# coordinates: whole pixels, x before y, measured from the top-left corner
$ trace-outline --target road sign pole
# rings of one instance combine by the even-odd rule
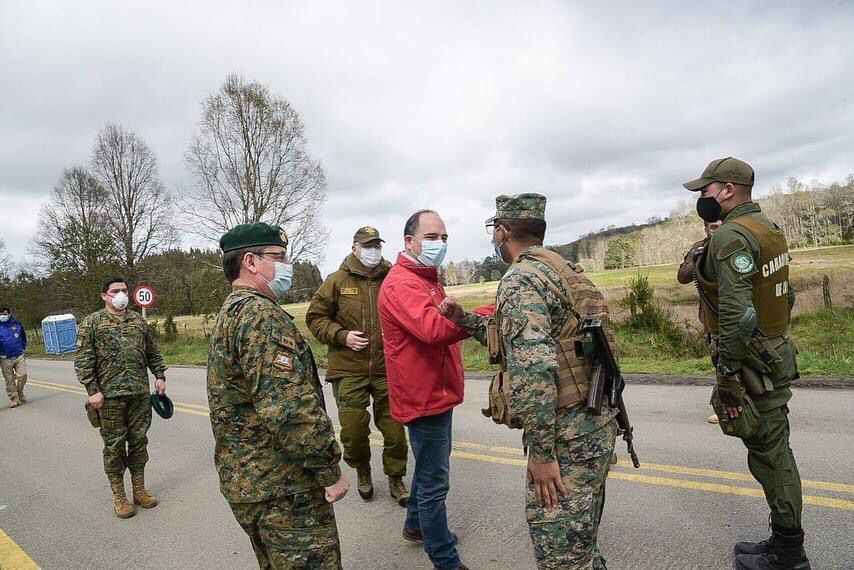
[[[146,318],[146,308],[144,307],[142,307],[142,318],[145,322]]]

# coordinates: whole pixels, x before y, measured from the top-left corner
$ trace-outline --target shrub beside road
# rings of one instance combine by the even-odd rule
[[[588,275],[603,291],[611,307],[622,355],[621,360],[623,372],[675,375],[711,375],[711,368],[696,321],[697,297],[693,287],[676,284],[675,280],[676,264],[592,273]],[[790,334],[800,349],[799,361],[802,376],[854,377],[854,284],[850,281],[854,272],[854,245],[792,251],[791,281],[798,294]],[[207,335],[213,323],[212,316],[180,316],[174,318],[176,337],[173,341],[163,338],[163,321],[154,316],[148,320],[161,332],[160,346],[167,362],[174,365],[205,365],[207,357]],[[449,294],[456,296],[464,307],[471,308],[493,302],[497,282],[447,287]],[[632,318],[626,298],[644,279],[653,293],[653,306],[647,308],[649,318]],[[325,367],[327,347],[315,341],[305,326],[306,303],[285,306],[308,339],[320,365]],[[464,364],[468,370],[491,371],[485,349],[470,339],[463,342]],[[828,275],[832,285],[834,309],[823,309],[821,282],[824,275]],[[44,347],[33,341],[30,351],[30,357],[44,356]]]

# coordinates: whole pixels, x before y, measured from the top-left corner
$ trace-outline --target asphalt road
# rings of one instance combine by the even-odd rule
[[[17,409],[0,409],[0,568],[12,568],[10,553],[15,544],[44,569],[138,568],[247,569],[257,567],[249,543],[220,494],[212,460],[213,440],[206,412],[203,369],[175,368],[169,371],[169,393],[176,404],[176,415],[167,422],[155,416],[150,434],[148,484],[162,504],[123,522],[113,515],[107,481],[102,469],[100,436],[88,424],[82,410],[84,395],[68,362],[30,360],[29,403]],[[733,542],[764,537],[767,532],[767,511],[760,489],[747,472],[746,455],[739,441],[722,435],[716,426],[707,424],[709,387],[632,385],[625,390],[643,468],[635,470],[626,464],[624,447],[617,442],[621,460],[609,477],[607,503],[600,533],[600,545],[611,569],[731,568]],[[533,556],[523,515],[523,464],[519,433],[491,423],[480,415],[488,385],[480,379],[467,384],[466,402],[455,411],[455,449],[451,465],[452,488],[448,501],[450,527],[458,534],[463,561],[472,568],[534,569]],[[806,545],[814,569],[854,569],[854,459],[854,392],[798,389],[791,404],[792,444],[804,480]],[[379,447],[374,447],[375,499],[365,504],[354,491],[336,506],[345,569],[427,569],[431,567],[420,546],[402,541],[400,534],[405,512],[390,499],[381,468]]]

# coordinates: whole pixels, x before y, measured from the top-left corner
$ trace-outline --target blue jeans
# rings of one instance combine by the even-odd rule
[[[415,464],[410,496],[407,503],[406,528],[418,529],[422,532],[424,549],[434,566],[441,570],[457,568],[461,564],[459,555],[448,527],[445,501],[449,490],[449,467],[452,439],[452,409],[442,414],[420,418],[407,425],[411,447],[415,458]]]

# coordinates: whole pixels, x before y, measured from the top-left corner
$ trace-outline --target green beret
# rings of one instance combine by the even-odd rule
[[[714,160],[707,166],[699,178],[683,183],[683,187],[689,190],[694,191],[700,190],[713,182],[732,183],[752,188],[754,184],[754,170],[749,164],[733,157],[727,157]]]
[[[220,240],[220,248],[224,253],[230,251],[244,248],[268,245],[275,245],[285,247],[288,245],[288,238],[284,229],[277,225],[272,225],[262,222],[255,222],[236,226],[223,235]]]
[[[365,244],[377,240],[384,242],[385,240],[381,239],[379,232],[376,228],[369,226],[365,226],[358,229],[354,235],[353,243]]]
[[[485,221],[488,225],[499,219],[522,219],[545,220],[545,214],[546,196],[535,193],[523,193],[511,196],[501,195],[496,198],[496,214]]]

